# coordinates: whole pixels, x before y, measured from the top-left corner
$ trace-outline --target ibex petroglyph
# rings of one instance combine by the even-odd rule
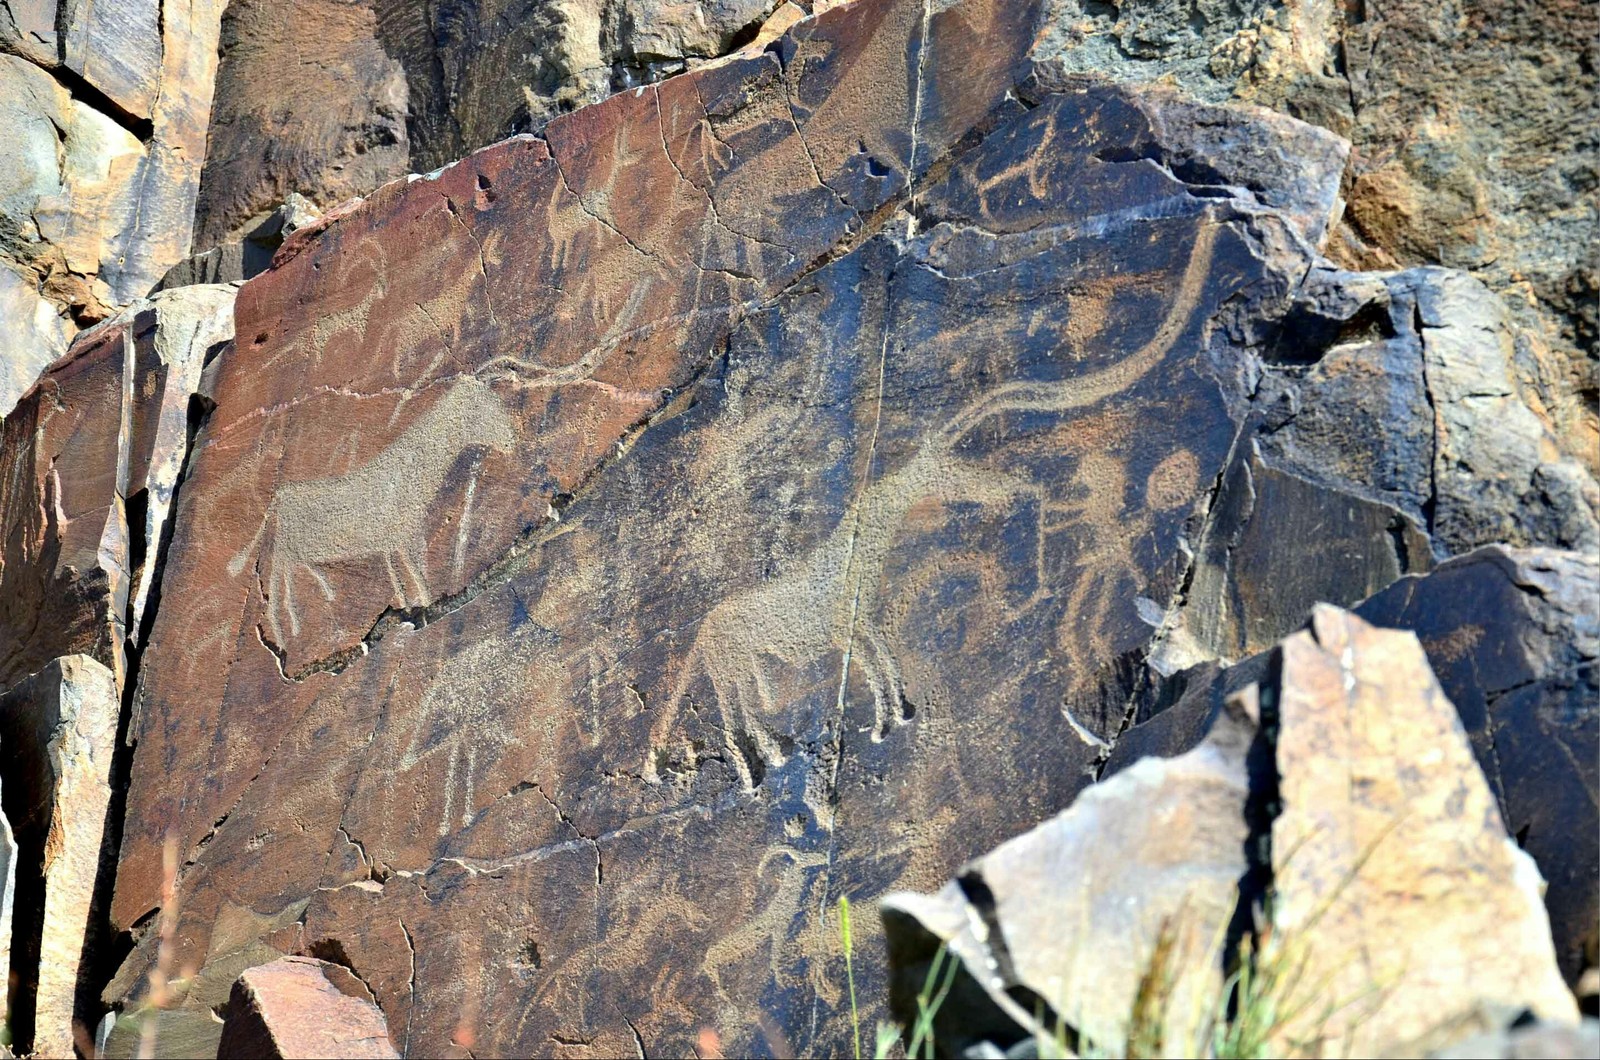
[[[991,504],[1030,499],[1040,507],[1039,548],[1043,547],[1045,502],[1038,484],[954,456],[957,445],[984,421],[1008,411],[1063,412],[1096,404],[1140,381],[1165,358],[1192,319],[1213,259],[1217,226],[1203,223],[1167,313],[1144,346],[1105,369],[1059,381],[1006,383],[977,398],[931,434],[905,464],[866,486],[832,533],[796,565],[775,578],[724,599],[705,616],[681,664],[675,686],[654,726],[644,771],[647,779],[658,780],[657,754],[678,719],[697,675],[705,674],[715,694],[727,749],[746,786],[752,788],[766,768],[784,763],[783,740],[762,718],[780,706],[771,689],[768,668],[774,661],[791,668],[803,667],[834,648],[848,651],[850,662],[860,664],[874,700],[874,739],[883,739],[892,721],[901,720],[905,693],[900,671],[878,618],[885,565],[908,512],[922,500]],[[1084,592],[1076,592],[1068,604],[1082,612]]]
[[[232,576],[240,574],[259,543],[267,537],[256,567],[268,603],[266,621],[275,642],[283,643],[282,617],[286,617],[291,635],[299,635],[301,621],[293,600],[295,572],[302,570],[311,576],[329,602],[335,595],[322,568],[331,564],[380,558],[403,607],[428,602],[429,592],[421,568],[430,517],[448,471],[464,451],[475,445],[506,453],[515,445],[515,425],[496,394],[482,381],[468,375],[452,383],[446,394],[411,423],[390,445],[365,464],[342,475],[285,484],[278,489],[255,536],[228,565]]]

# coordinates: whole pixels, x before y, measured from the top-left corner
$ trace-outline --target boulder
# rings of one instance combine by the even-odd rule
[[[1573,1023],[1578,1009],[1558,970],[1537,867],[1507,834],[1491,791],[1476,763],[1455,709],[1438,686],[1415,634],[1377,630],[1345,611],[1319,606],[1307,630],[1282,643],[1275,703],[1278,813],[1271,824],[1272,931],[1301,953],[1312,970],[1298,985],[1308,996],[1285,1000],[1295,1011],[1278,1030],[1279,1049],[1319,1042],[1318,1051],[1371,1055],[1461,1019],[1483,1003],[1528,1009],[1544,1019]]]
[[[314,958],[290,956],[247,970],[234,985],[216,1054],[220,1058],[243,1060],[259,1058],[397,1058],[382,1011],[373,1002],[371,992],[344,967]]]
[[[1170,975],[1142,1018],[1159,1022],[1167,1039],[1159,1055],[1183,1056],[1205,1041],[1224,981],[1217,950],[1228,935],[1248,872],[1253,765],[1259,771],[1263,759],[1255,703],[1249,696],[1232,699],[1199,746],[1175,758],[1148,758],[1082,793],[1069,809],[962,867],[954,880],[934,895],[891,893],[880,904],[889,946],[891,1011],[908,1027],[917,1019],[917,997],[951,970],[931,967],[941,949],[962,968],[958,986],[935,1014],[933,1028],[941,1055],[964,1053],[984,1041],[1008,1049],[1025,1037],[1053,1038],[1069,1027],[1076,1041],[1114,1055],[1128,1055],[1136,999],[1151,989],[1151,966],[1159,964]]]
[[[15,832],[15,892],[10,940],[10,969],[16,984],[8,1019],[14,1049],[46,1056],[72,1056],[83,1029],[75,1026],[79,969],[94,957],[85,951],[93,917],[105,896],[98,893],[101,850],[111,798],[110,777],[121,703],[113,673],[95,660],[81,655],[58,659],[0,695],[0,746],[6,749],[0,772],[0,806]]]
[[[1069,810],[968,864],[938,895],[892,894],[881,905],[889,943],[892,1006],[903,1024],[912,1024],[940,947],[958,962],[959,974],[933,1024],[939,1050],[989,1056],[1036,1036],[1119,1055],[1195,1055],[1208,1049],[1218,1027],[1253,1019],[1276,1055],[1419,1055],[1484,1030],[1500,1030],[1527,1011],[1563,1026],[1575,1023],[1578,1009],[1557,968],[1536,866],[1509,838],[1454,708],[1439,690],[1415,634],[1374,629],[1349,612],[1323,605],[1254,672],[1259,681],[1227,699],[1198,746],[1174,758],[1144,758],[1084,792]],[[1231,1001],[1222,974],[1243,961],[1255,966],[1254,990]]]

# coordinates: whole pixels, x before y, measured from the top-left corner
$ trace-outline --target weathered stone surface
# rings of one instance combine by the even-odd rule
[[[8,327],[0,349],[15,380],[0,391],[0,411],[8,412],[17,396],[38,376],[23,369],[52,362],[78,327],[98,322],[149,291],[165,271],[188,254],[201,165],[204,161],[222,0],[162,5],[161,0],[102,3],[31,0],[0,10],[0,123],[8,132],[8,148],[0,165],[0,304],[33,327]],[[42,298],[54,311],[54,321],[37,300]]]
[[[196,206],[196,249],[208,251],[234,237],[255,218],[298,192],[324,208],[366,193],[416,167],[411,166],[407,122],[409,98],[405,70],[380,41],[377,6],[370,0],[314,0],[310,3],[279,0],[242,0],[229,4],[222,17],[221,50],[205,165]],[[468,150],[501,137],[501,133],[467,145]],[[425,4],[393,5],[422,13]],[[286,53],[296,56],[293,64],[282,61]]]
[[[295,231],[316,221],[321,214],[305,196],[291,192],[285,202],[237,237],[184,260],[169,270],[156,287],[157,291],[198,284],[211,284],[244,281],[266,270],[285,239]]]
[[[313,958],[290,956],[247,970],[234,985],[217,1052],[218,1058],[372,1058],[397,1057],[381,1010],[374,1004],[369,990],[344,967]]]
[[[210,248],[248,219],[297,191],[326,208],[410,171],[429,171],[515,133],[541,130],[551,119],[616,92],[651,83],[730,50],[759,33],[776,0],[721,0],[705,4],[652,0],[496,0],[421,4],[407,0],[236,0],[226,11],[210,149],[198,209],[198,245]],[[804,12],[791,3],[762,44],[774,39]],[[297,64],[283,64],[285,51],[297,56]],[[308,96],[323,105],[305,107]]]
[[[1536,1022],[1527,1025],[1511,1027],[1467,1039],[1429,1054],[1437,1060],[1580,1060],[1600,1054],[1600,1023],[1591,1018],[1576,1026],[1562,1023]]]
[[[1600,770],[1594,751],[1600,744],[1600,631],[1596,611],[1600,580],[1594,556],[1551,551],[1488,548],[1442,565],[1426,578],[1407,578],[1359,606],[1357,613],[1373,624],[1410,629],[1418,635],[1443,689],[1454,704],[1496,799],[1507,830],[1535,860],[1549,885],[1545,897],[1562,970],[1571,984],[1597,962],[1600,946]]]
[[[0,801],[16,833],[18,865],[10,969],[16,975],[17,993],[8,1017],[15,1046],[43,1056],[74,1056],[74,1020],[79,968],[83,960],[111,793],[109,780],[121,701],[113,673],[90,657],[73,656],[55,661],[0,696],[0,746],[4,747]]]
[[[74,329],[58,308],[38,292],[33,274],[0,264],[0,319],[6,320],[6,327],[0,331],[0,409],[4,410],[0,417],[8,416],[19,398],[40,376],[45,369],[65,353]]]
[[[1600,911],[1600,767],[1591,751],[1600,741],[1600,689],[1596,689],[1596,600],[1600,598],[1600,580],[1593,557],[1554,550],[1490,547],[1445,562],[1425,576],[1408,576],[1353,608],[1364,619],[1377,625],[1416,632],[1445,695],[1453,704],[1498,803],[1506,829],[1535,860],[1547,884],[1545,899],[1561,969],[1571,985],[1598,962]],[[1269,656],[1261,653],[1225,669],[1209,662],[1153,680],[1136,704],[1130,726],[1109,754],[1104,773],[1109,776],[1148,755],[1174,755],[1196,746],[1228,695],[1264,678]]]
[[[1249,871],[1247,809],[1261,756],[1253,701],[1232,699],[1199,746],[1176,758],[1146,758],[1115,777],[1088,788],[1066,811],[967,865],[937,895],[891,894],[881,902],[891,964],[890,1005],[899,1020],[911,1024],[935,954],[943,944],[963,968],[962,989],[936,1015],[934,1029],[941,1055],[957,1055],[980,1040],[1008,1047],[1025,1035],[1054,1037],[1064,1026],[1109,1055],[1128,1055],[1129,1021],[1153,961],[1166,962],[1173,979],[1147,1016],[1163,1025],[1171,1055],[1182,1056],[1200,1040],[1214,1014],[1224,972],[1215,952],[1236,912],[1241,880]],[[1005,1020],[983,1018],[990,1007],[1004,1014]],[[982,987],[983,999],[974,1004],[971,983]]]
[[[0,427],[0,525],[4,534],[4,565],[0,567],[0,688],[7,688],[62,655],[89,654],[121,675],[129,572],[125,509],[125,413],[132,370],[123,326],[112,325],[88,333],[75,344],[72,355],[52,367]]]
[[[1349,613],[1325,606],[1315,611],[1309,629],[1286,640],[1281,649],[1275,750],[1281,810],[1272,823],[1273,927],[1316,960],[1319,993],[1328,1003],[1305,1006],[1281,1029],[1282,1042],[1320,1041],[1327,1052],[1375,1055],[1391,1043],[1409,1041],[1486,1003],[1528,1008],[1545,1019],[1576,1020],[1577,1008],[1557,970],[1536,867],[1506,833],[1489,787],[1477,767],[1456,712],[1437,684],[1414,634],[1376,630]]]
[[[11,955],[13,912],[18,851],[14,833],[4,811],[3,792],[3,778],[0,778],[0,975],[4,975],[6,983],[4,999],[7,1013],[13,1008],[14,1002],[11,974]]]
[[[1069,803],[1125,716],[1117,657],[1144,651],[1183,577],[1183,547],[1238,436],[1235,359],[1250,354],[1209,322],[1243,289],[1291,291],[1309,261],[1287,222],[1251,196],[1189,185],[1133,145],[1161,143],[1136,97],[1079,90],[1001,112],[1001,124],[939,175],[917,178],[1005,96],[1009,69],[976,70],[970,40],[1026,39],[1023,7],[957,4],[931,19],[923,60],[920,5],[855,5],[801,25],[773,50],[612,99],[426,180],[393,187],[291,241],[240,297],[238,350],[220,363],[217,403],[186,482],[177,541],[143,674],[137,756],[114,916],[130,925],[157,903],[159,837],[176,828],[186,853],[181,959],[200,964],[336,941],[383,1006],[403,1052],[442,1051],[467,1013],[479,1050],[540,1052],[567,1038],[596,1051],[685,1051],[712,1021],[729,1051],[759,1048],[757,1012],[769,1013],[796,1049],[829,1049],[845,1032],[824,898],[923,882]],[[318,490],[363,514],[346,532],[302,522]],[[390,456],[413,448],[433,471],[356,503],[363,482],[395,482]],[[428,520],[388,546],[382,532],[415,502]],[[582,268],[562,267],[558,240],[573,231],[590,248]],[[685,135],[739,164],[725,171],[677,147]],[[137,989],[146,939],[112,991]],[[801,189],[775,212],[755,186]],[[435,454],[410,438],[424,427],[453,447]],[[654,202],[628,191],[660,169]],[[858,221],[898,195],[910,207]],[[883,971],[860,968],[865,997]]]
[[[127,639],[138,644],[167,529],[167,517],[189,441],[191,405],[207,355],[231,337],[234,285],[190,287],[140,302],[78,338],[68,355],[51,368],[0,427],[0,533],[5,555],[0,565],[0,690],[62,655],[88,654],[111,668],[121,684]]]
[[[1057,60],[1066,70],[1130,81],[1168,80],[1202,100],[1237,99],[1271,106],[1332,130],[1354,142],[1346,218],[1336,243],[1339,258],[1366,268],[1437,264],[1469,270],[1506,298],[1526,332],[1518,336],[1519,362],[1548,388],[1546,413],[1564,448],[1594,469],[1600,460],[1595,411],[1598,346],[1595,320],[1600,215],[1592,192],[1600,176],[1594,109],[1600,12],[1589,3],[1387,0],[1383,3],[1340,4],[1321,0],[1191,4],[1170,0],[1120,4],[1053,0],[1036,57]]]

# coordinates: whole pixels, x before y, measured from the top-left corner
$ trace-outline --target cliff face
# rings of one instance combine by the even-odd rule
[[[158,222],[80,194],[69,216],[143,253],[55,273],[37,159],[74,157],[70,130],[45,114],[12,244],[26,315],[6,317],[6,337],[48,363],[76,325],[105,313],[6,415],[0,463],[0,720],[18,731],[84,673],[110,688],[119,734],[104,769],[68,916],[43,914],[57,883],[19,888],[12,970],[33,983],[48,951],[79,958],[77,985],[24,998],[33,1042],[67,1042],[111,1008],[101,1047],[128,1056],[148,1032],[184,1052],[294,1037],[275,1013],[331,1004],[408,1055],[686,1053],[712,1034],[726,1054],[847,1052],[852,1030],[834,901],[939,886],[956,867],[1061,811],[1147,755],[1196,754],[1228,696],[1249,685],[1292,693],[1265,659],[1367,631],[1298,630],[1321,602],[1421,635],[1399,695],[1425,701],[1417,747],[1449,746],[1436,788],[1472,791],[1474,851],[1516,838],[1551,884],[1541,907],[1519,860],[1485,853],[1549,1010],[1595,961],[1596,819],[1594,636],[1581,614],[1600,540],[1582,319],[1534,276],[1584,276],[1584,200],[1528,193],[1547,173],[1484,162],[1472,145],[1508,136],[1509,104],[1472,89],[1462,19],[1418,37],[1452,82],[1396,71],[1388,40],[1412,15],[1306,5],[1180,18],[1165,6],[1041,6],[1031,0],[865,0],[843,5],[476,5],[238,0],[206,24],[222,50],[208,144],[179,149],[163,83],[199,25],[161,12],[153,61],[129,23],[108,47],[69,44],[98,24],[74,8],[0,39],[43,98],[125,132]],[[85,820],[81,800],[47,784],[48,740],[0,775],[7,814],[25,791],[35,820]],[[1307,726],[1277,749],[1307,780],[1407,757],[1368,733],[1332,765],[1304,765],[1330,715],[1306,705]],[[875,925],[860,925],[852,974],[869,1026],[889,985]],[[1447,152],[1478,173],[1471,224],[1451,220]],[[1549,11],[1509,20],[1494,47],[1520,57]],[[1225,807],[1200,823],[1232,842],[1264,825]],[[53,275],[97,295],[70,321]],[[34,835],[19,828],[18,871],[37,874]],[[1593,153],[1581,143],[1564,155],[1573,188]],[[208,254],[183,263],[191,210]],[[1237,848],[1206,870],[1233,888]],[[1418,235],[1442,224],[1455,239],[1426,252]],[[1461,120],[1417,126],[1446,99]],[[424,176],[403,174],[500,140]]]
[[[6,5],[0,13],[0,105],[9,144],[0,166],[0,300],[6,324],[0,343],[0,409],[7,413],[44,367],[61,355],[75,332],[146,293],[169,267],[188,254],[201,166],[205,156],[222,0],[170,4],[157,0],[96,4],[81,0],[33,0]]]

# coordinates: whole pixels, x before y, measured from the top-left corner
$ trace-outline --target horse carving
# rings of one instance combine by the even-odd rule
[[[448,473],[464,451],[476,446],[507,453],[515,443],[516,425],[495,393],[482,381],[470,376],[460,378],[388,446],[368,462],[344,474],[282,485],[274,496],[254,537],[229,564],[230,575],[238,576],[264,537],[256,568],[268,605],[266,622],[275,642],[282,643],[285,619],[292,637],[300,633],[300,616],[294,604],[295,578],[301,571],[315,581],[327,601],[335,596],[324,569],[330,565],[379,558],[403,607],[428,602],[431,596],[421,569],[429,521]]]

